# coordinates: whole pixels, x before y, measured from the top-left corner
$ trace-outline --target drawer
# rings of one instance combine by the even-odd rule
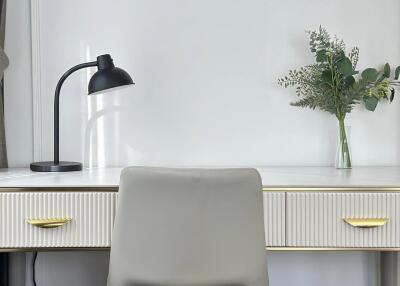
[[[285,246],[285,193],[281,192],[264,192],[263,200],[264,206],[264,219],[265,229],[266,247],[280,247]]]
[[[294,247],[367,247],[373,248],[400,247],[400,194],[396,193],[287,193],[287,246]],[[383,218],[388,218],[387,223],[383,225],[369,228],[361,228],[357,226],[353,226],[345,222],[344,218],[366,219]]]
[[[49,247],[110,247],[112,226],[115,214],[117,193],[107,192],[24,192],[16,193],[0,193],[0,248]],[[41,228],[27,223],[27,219],[51,219],[54,218],[72,218],[69,222],[64,225],[54,228]]]

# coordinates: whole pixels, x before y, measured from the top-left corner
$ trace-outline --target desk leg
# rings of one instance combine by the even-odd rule
[[[6,253],[1,253],[0,256],[0,286],[8,286],[9,284],[8,278],[9,278],[8,272],[9,272],[8,258],[8,254]]]
[[[400,280],[400,276],[399,259],[400,257],[399,252],[381,252],[380,255],[380,276],[381,286],[399,286]]]

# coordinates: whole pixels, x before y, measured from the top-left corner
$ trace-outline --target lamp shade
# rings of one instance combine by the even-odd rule
[[[120,68],[114,66],[113,61],[110,55],[107,54],[97,57],[97,62],[98,70],[91,78],[89,82],[88,89],[88,93],[91,94],[97,93],[105,91],[109,89],[130,85],[134,84],[133,80],[127,72]]]

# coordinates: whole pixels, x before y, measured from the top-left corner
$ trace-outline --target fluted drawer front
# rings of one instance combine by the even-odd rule
[[[285,245],[285,193],[281,192],[264,192],[264,219],[265,229],[266,245],[269,247],[276,247]]]
[[[400,194],[391,193],[287,193],[287,246],[298,247],[387,247],[400,247]],[[343,218],[358,219],[364,219],[364,221],[372,221],[375,227],[365,228],[356,225],[352,226],[344,221]],[[370,219],[375,219],[377,218],[389,220],[383,223],[377,223]]]
[[[118,194],[114,192],[24,192],[20,193],[0,193],[0,248],[28,248],[43,247],[47,248],[58,247],[109,247],[111,243],[111,236]],[[264,193],[264,212],[266,239],[267,246],[285,246],[285,193]],[[53,228],[42,228],[29,224],[27,220],[49,219],[72,218],[64,225]]]
[[[105,247],[110,246],[111,238],[111,232],[115,213],[117,193],[106,192],[27,192],[25,193],[0,193],[0,248],[39,247]],[[51,219],[54,218],[71,218],[72,220],[64,225],[54,228],[41,228],[27,223],[27,219]]]

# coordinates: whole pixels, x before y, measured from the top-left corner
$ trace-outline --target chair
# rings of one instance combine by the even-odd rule
[[[262,193],[261,178],[255,169],[218,169],[214,170],[194,169],[178,169],[143,167],[129,167],[122,171],[120,183],[118,207],[113,233],[108,281],[108,286],[268,286],[263,217]]]

